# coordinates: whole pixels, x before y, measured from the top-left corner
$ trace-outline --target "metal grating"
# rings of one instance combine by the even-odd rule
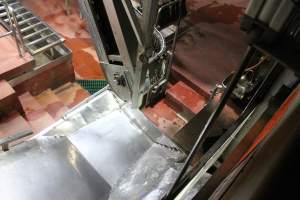
[[[78,83],[86,90],[91,94],[93,94],[104,88],[108,83],[106,80],[77,80],[77,84]]]

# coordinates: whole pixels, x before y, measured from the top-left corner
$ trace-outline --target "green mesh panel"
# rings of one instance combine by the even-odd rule
[[[78,83],[91,94],[93,94],[105,87],[108,84],[107,81],[103,80],[77,80]]]

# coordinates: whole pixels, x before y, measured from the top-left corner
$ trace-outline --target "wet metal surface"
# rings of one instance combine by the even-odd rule
[[[138,160],[151,145],[151,141],[146,137],[140,133],[138,129],[132,125],[126,115],[120,111],[115,111],[106,117],[98,120],[91,124],[81,129],[76,133],[70,137],[71,142],[75,145],[93,167],[101,174],[103,174],[105,180],[111,185],[115,184],[120,177],[124,172],[124,170],[128,169]]]
[[[180,169],[181,163],[185,156],[172,141],[162,135],[156,127],[149,122],[142,112],[119,100],[114,93],[108,90],[104,90],[91,97],[73,110],[68,113],[51,127],[37,135],[34,139],[17,146],[7,153],[0,153],[0,194],[7,199],[95,199],[134,199],[139,200],[154,192],[156,194],[154,199],[158,199],[166,192],[170,185],[170,181]]]
[[[46,137],[41,138],[25,143],[12,150],[7,153],[0,154],[0,188],[1,198],[9,200],[15,200],[52,199],[79,200],[84,199],[88,200],[97,199],[102,200],[107,199],[110,191],[110,186],[104,180],[89,164],[80,154],[76,148],[65,138]]]

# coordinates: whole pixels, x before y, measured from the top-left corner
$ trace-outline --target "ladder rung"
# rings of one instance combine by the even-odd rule
[[[8,0],[5,2],[9,4],[10,1],[12,1],[12,0]],[[4,3],[4,1],[0,0],[0,3]],[[14,4],[16,2],[15,0]]]
[[[47,26],[46,28],[44,28],[42,29],[27,35],[22,38],[25,39],[25,40],[37,35],[43,32],[43,31],[50,30]]]
[[[33,14],[29,11],[27,12],[16,15],[16,18],[20,18],[25,15],[28,14]],[[7,18],[3,20],[4,22],[8,23],[9,19]],[[1,13],[0,16],[1,17],[7,16],[7,15],[6,11],[4,16],[1,16]],[[4,14],[3,12],[2,14]]]
[[[20,3],[18,2],[15,2],[7,5],[11,6],[18,5]],[[0,11],[3,10],[5,10],[5,6],[3,5],[4,6],[0,6]],[[17,11],[15,10],[19,8],[17,8],[13,10]],[[23,8],[23,7],[22,6],[22,8]]]
[[[12,3],[8,3],[9,6],[13,6],[21,3],[19,2],[14,2]]]
[[[33,14],[29,11],[22,13],[15,16],[18,18],[22,17],[27,14]]]
[[[44,36],[42,36],[42,37],[35,40],[31,42],[27,43],[26,42],[26,46],[29,46],[34,45],[47,39],[52,36],[57,35],[55,33],[51,33],[51,34]]]
[[[38,26],[39,25],[44,24],[42,22],[38,22],[36,23],[31,25],[25,28],[21,29],[21,33],[22,33],[29,30],[34,28]]]
[[[60,39],[56,41],[40,48],[41,49],[33,50],[30,49],[30,51],[32,54],[33,55],[43,52],[55,46],[61,44],[64,40],[62,39]]]
[[[0,34],[0,38],[5,37],[12,34],[14,32],[10,31],[3,34]]]
[[[24,9],[25,11],[27,10],[23,7],[22,6],[12,9],[15,11],[13,12],[18,12],[20,10]]]
[[[32,17],[26,19],[19,22],[18,21],[18,25],[20,25],[20,26],[28,22],[29,22],[34,19],[38,19],[35,17],[36,16]],[[8,20],[7,21],[8,23]],[[5,20],[5,22],[6,22],[6,21]]]
[[[8,13],[4,12],[0,14],[0,17],[4,17],[8,15],[6,14]]]

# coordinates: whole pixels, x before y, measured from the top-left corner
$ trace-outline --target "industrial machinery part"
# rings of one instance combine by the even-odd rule
[[[75,108],[67,113],[64,117],[32,139],[14,147],[6,152],[0,152],[0,189],[1,197],[13,200],[21,199],[25,200],[40,199],[58,199],[81,200],[108,199],[112,200],[129,199],[134,195],[138,200],[153,193],[162,197],[169,185],[169,181],[172,181],[182,165],[185,155],[171,140],[166,137],[137,109],[119,99],[116,94],[107,87],[92,96]]]
[[[245,65],[249,65],[250,58],[257,51],[269,56],[272,61],[277,65],[293,69],[295,73],[299,73],[299,68],[297,62],[299,55],[299,47],[295,32],[292,35],[290,30],[295,30],[299,29],[299,24],[295,19],[299,14],[298,6],[296,1],[258,1],[252,0],[247,9],[245,17],[243,19],[241,27],[248,33],[250,38],[249,43],[249,51],[239,70],[236,72],[235,77],[239,74],[240,75],[238,79],[233,78],[230,85],[226,90],[219,105],[202,130],[198,139],[189,155],[181,172],[169,193],[164,199],[184,199],[182,194],[191,192],[192,186],[203,177],[205,170],[212,165],[211,161],[214,162],[218,159],[214,157],[220,156],[219,151],[226,147],[226,143],[228,140],[221,145],[213,152],[207,152],[212,155],[206,159],[201,168],[198,168],[198,172],[182,191],[175,189],[182,188],[182,185],[180,186],[186,177],[188,166],[191,158],[201,143],[205,134],[214,121],[214,120],[222,106],[228,98],[228,92],[233,92],[239,81],[242,76],[242,72],[246,69]],[[259,93],[263,92],[262,91],[260,86],[252,99],[246,107],[247,110],[256,104],[253,104],[254,98],[260,97]],[[238,195],[234,192],[231,193],[234,199],[238,199],[247,192],[243,192],[246,188],[243,187],[238,191],[242,192]],[[251,196],[247,194],[250,199],[256,192],[252,192]],[[295,81],[292,88],[299,82]],[[217,198],[212,199],[222,199],[222,195]],[[266,182],[261,182],[262,184],[266,185]],[[277,18],[281,15],[281,19]],[[224,198],[228,200],[232,198]],[[294,79],[299,81],[299,78]]]
[[[258,37],[262,37],[262,40],[266,41],[271,42],[277,38],[280,33],[284,32],[287,27],[288,23],[293,17],[293,15],[297,13],[297,8],[296,1],[290,0],[283,1],[277,0],[252,0],[247,8],[244,16],[242,22],[242,28],[247,31],[251,31],[254,39],[258,39]]]
[[[224,84],[222,97],[211,114],[206,119],[197,117],[204,113],[198,113],[186,126],[192,127],[190,131],[199,133],[187,157],[175,143],[161,133],[137,108],[149,105],[165,91],[169,76],[173,53],[167,53],[167,49],[165,39],[157,28],[159,12],[159,0],[142,0],[142,9],[136,9],[130,0],[79,0],[82,13],[87,21],[100,59],[108,80],[109,85],[77,106],[56,123],[40,133],[31,140],[0,154],[0,196],[6,199],[91,199],[162,199],[179,200],[184,199],[186,194],[191,194],[194,186],[204,178],[209,179],[227,162],[225,153],[230,147],[234,148],[243,138],[241,131],[247,132],[255,126],[248,121],[259,112],[258,123],[263,112],[257,108],[260,103],[268,104],[274,95],[280,93],[276,98],[281,104],[289,93],[298,83],[298,79],[287,67],[299,72],[298,63],[299,51],[291,52],[298,49],[297,44],[297,7],[296,1],[259,1],[255,0],[251,1],[242,25],[243,30],[247,31],[252,39],[238,69],[228,83]],[[271,151],[271,163],[280,163],[288,145],[299,138],[293,133],[299,130],[298,123],[293,123],[293,128],[286,138],[283,130],[287,130],[290,117],[297,119],[296,115],[299,110],[299,89],[289,97],[297,97],[295,102],[288,99],[290,108],[279,125],[267,139],[272,139],[256,146],[262,147],[263,156],[251,162],[265,161]],[[198,150],[209,136],[209,132],[232,96],[243,98],[249,91],[254,92],[232,127],[225,131],[201,158],[193,169],[191,163]],[[242,158],[252,155],[253,149],[244,147],[235,159],[235,164],[243,163],[234,170],[234,162],[206,193],[210,196],[228,174],[230,179],[238,178],[236,183],[244,182],[244,177],[239,174],[242,168],[248,169],[244,173],[249,173],[251,166],[247,167],[248,160]],[[258,60],[263,55],[268,55],[271,65],[259,84],[247,76],[254,60]],[[257,179],[259,184],[255,185],[252,190],[247,191],[249,197],[256,193],[257,186],[266,186],[264,177],[270,177],[269,170],[264,170],[261,164],[258,168],[262,175]],[[226,195],[245,194],[238,184],[233,184]],[[166,1],[164,5],[180,5],[181,1]],[[171,51],[175,51],[177,28]],[[280,154],[274,154],[274,143],[279,149]],[[283,73],[276,79],[284,66],[284,72],[288,72],[286,77]],[[182,10],[180,9],[177,26],[179,26]],[[216,164],[216,171],[208,172]],[[6,151],[8,139],[3,142]],[[280,94],[282,87],[287,95]],[[292,37],[291,30],[295,31]],[[254,138],[248,143],[252,144]],[[277,17],[282,14],[282,19]],[[219,86],[214,92],[218,92]],[[266,37],[270,33],[271,37]]]
[[[166,45],[165,40],[161,33],[155,27],[157,18],[158,6],[158,0],[152,1],[143,1],[143,6],[142,13],[132,5],[131,0],[113,1],[94,1],[80,0],[81,11],[87,22],[94,41],[96,45],[97,52],[108,81],[112,88],[121,99],[130,102],[136,107],[141,107],[149,104],[165,92],[168,76],[169,59],[166,50]]]
[[[169,192],[165,197],[165,199],[170,199],[170,200],[175,198],[174,194],[177,184],[179,184],[182,180],[187,171],[187,170],[191,163],[193,158],[200,146],[203,142],[207,135],[208,130],[210,129],[217,119],[225,106],[227,101],[230,97],[238,82],[243,74],[243,73],[247,67],[249,62],[250,62],[251,58],[255,52],[255,49],[251,46],[246,53],[244,58],[238,70],[235,74],[229,86],[225,91],[224,95],[222,97],[220,102],[215,110],[211,115],[207,121],[207,122],[201,131],[201,132],[191,151],[188,156],[180,173],[176,179],[176,180],[172,185],[172,187]]]
[[[267,140],[257,147],[250,155],[250,159],[245,161],[247,163],[239,163],[243,170],[238,170],[234,176],[223,182],[210,199],[216,200],[217,199],[240,199],[241,195],[245,200],[256,199],[294,199],[298,194],[298,188],[296,183],[299,178],[299,158],[297,155],[299,151],[299,128],[298,118],[300,110],[299,97],[299,87],[297,87],[294,92],[290,102],[290,107],[282,109],[282,116],[275,128],[271,130]],[[255,177],[253,175],[255,171]]]
[[[175,21],[180,17],[182,17],[186,16],[187,12],[186,7],[186,0],[160,0],[159,3],[159,8],[157,14],[156,22],[156,26],[160,28],[158,29],[161,29],[171,24]],[[139,1],[139,5],[137,7],[138,10],[142,12],[143,8],[143,1]]]
[[[299,1],[293,0],[277,1],[279,0],[251,0],[244,16],[242,18],[241,25],[241,29],[248,33],[249,37],[249,43],[263,53],[272,57],[284,66],[291,68],[298,73],[300,72],[298,65],[298,59],[300,55],[300,25],[300,14]]]

